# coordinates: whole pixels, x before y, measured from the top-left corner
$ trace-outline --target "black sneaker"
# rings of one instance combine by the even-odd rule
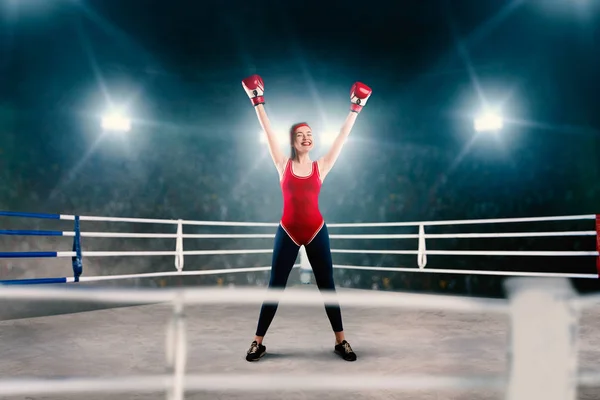
[[[266,352],[266,348],[263,344],[258,344],[257,341],[253,341],[247,353],[246,360],[249,361],[258,361]]]
[[[339,355],[345,360],[348,361],[355,361],[357,358],[356,354],[355,354],[350,345],[345,339],[344,341],[343,341],[339,344],[335,345],[334,352]]]

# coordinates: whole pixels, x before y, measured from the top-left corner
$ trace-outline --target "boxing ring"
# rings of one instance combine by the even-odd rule
[[[592,215],[448,221],[328,224],[333,229],[409,229],[417,232],[382,234],[331,234],[334,268],[344,270],[507,276],[506,299],[362,290],[340,288],[335,297],[319,293],[313,285],[298,285],[281,292],[258,287],[140,288],[89,287],[80,283],[160,277],[251,273],[269,270],[269,266],[212,270],[184,269],[185,261],[192,256],[263,254],[268,258],[272,246],[257,249],[199,250],[184,248],[184,239],[273,239],[275,223],[172,220],[0,212],[0,217],[65,221],[72,223],[72,230],[0,229],[0,235],[66,237],[71,251],[0,251],[0,259],[69,259],[72,276],[0,280],[0,302],[25,301],[94,302],[129,306],[62,315],[0,321],[0,394],[3,398],[82,398],[165,398],[175,400],[186,398],[347,398],[393,398],[409,391],[410,398],[529,399],[560,400],[577,398],[579,389],[600,393],[600,368],[596,363],[600,350],[600,294],[577,295],[568,279],[598,279],[600,268],[600,216]],[[428,257],[491,256],[554,259],[586,258],[590,267],[584,272],[503,271],[429,268]],[[506,238],[595,237],[595,248],[580,250],[431,250],[431,244],[443,239],[464,240]],[[86,260],[96,257],[146,257],[173,256],[173,271],[112,275],[86,276]],[[253,335],[259,306],[266,299],[281,299],[280,309],[266,340],[268,357],[254,365],[242,359]],[[323,311],[323,302],[340,301],[349,339],[360,358],[353,364],[333,358],[333,340]],[[567,230],[492,232],[427,233],[434,228],[547,222],[559,224],[579,220],[587,229]],[[174,239],[172,251],[86,251],[86,245],[92,238]],[[413,257],[414,267],[362,266],[335,262],[343,254],[405,255]],[[81,230],[83,223],[165,224],[175,229],[172,233],[99,232]],[[376,241],[412,242],[417,249],[365,249],[336,247],[336,241]],[[188,226],[268,228],[271,233],[243,233],[209,234],[183,233]],[[302,283],[310,283],[310,266],[303,250],[296,266]]]

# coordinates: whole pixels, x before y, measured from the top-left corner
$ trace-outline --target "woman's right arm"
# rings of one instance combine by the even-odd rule
[[[282,151],[276,135],[271,126],[263,104],[258,104],[255,108],[260,124],[266,135],[269,151],[275,165],[279,173],[282,174],[285,167],[285,164],[287,159]]]
[[[264,83],[262,79],[259,75],[253,75],[241,81],[242,85],[254,106],[260,124],[266,135],[270,154],[277,169],[281,177],[287,160],[281,149],[276,136],[272,128],[264,106],[265,102],[264,97]]]

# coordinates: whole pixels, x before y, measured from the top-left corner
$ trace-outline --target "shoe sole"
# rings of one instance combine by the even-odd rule
[[[256,362],[260,360],[266,353],[266,351],[261,354],[260,354],[258,358],[250,360],[246,359],[246,361],[251,362]]]
[[[358,358],[352,359],[354,360],[344,358],[343,353],[336,350],[334,350],[334,353],[341,357],[344,360],[350,362],[356,361],[357,359]]]

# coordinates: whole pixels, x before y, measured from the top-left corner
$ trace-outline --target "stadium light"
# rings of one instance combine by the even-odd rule
[[[474,128],[477,132],[496,131],[503,129],[503,120],[501,116],[495,113],[491,112],[487,112],[474,119]]]
[[[105,115],[102,119],[102,128],[107,131],[126,132],[130,131],[131,127],[131,120],[127,117],[118,112],[110,112]]]

